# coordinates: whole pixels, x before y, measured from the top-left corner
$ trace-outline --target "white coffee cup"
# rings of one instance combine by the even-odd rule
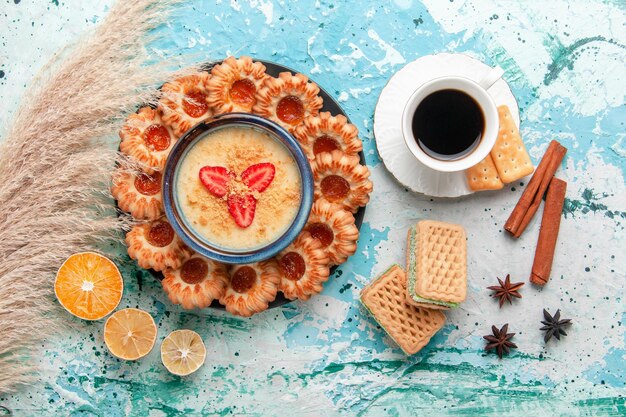
[[[437,78],[422,85],[411,95],[404,109],[402,117],[402,131],[405,142],[408,148],[418,161],[430,168],[438,171],[449,172],[462,171],[475,165],[484,159],[492,149],[496,141],[499,128],[499,119],[496,104],[487,90],[497,81],[501,78],[504,72],[500,67],[494,67],[478,82],[459,76],[448,76]],[[459,90],[473,98],[481,109],[484,119],[484,128],[480,142],[471,151],[457,159],[436,159],[422,150],[414,136],[412,124],[414,115],[420,103],[428,96],[434,92],[448,89]]]

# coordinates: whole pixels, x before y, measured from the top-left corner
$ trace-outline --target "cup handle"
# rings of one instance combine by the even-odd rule
[[[496,66],[490,69],[490,70],[478,83],[481,87],[487,90],[497,81],[501,78],[504,73],[504,71],[500,66]]]

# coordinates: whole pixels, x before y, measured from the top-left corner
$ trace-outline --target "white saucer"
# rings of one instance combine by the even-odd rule
[[[461,54],[440,53],[440,54],[424,56],[408,64],[392,76],[380,94],[374,114],[374,133],[378,152],[390,173],[402,184],[413,191],[436,197],[457,197],[474,193],[467,184],[464,171],[447,173],[435,171],[423,165],[410,153],[404,141],[401,129],[402,114],[406,103],[414,91],[423,84],[435,78],[453,75],[466,77],[477,82],[492,68],[480,61],[467,55]],[[505,80],[500,78],[489,90],[497,106],[507,105],[517,126],[519,127],[519,110],[516,100]]]

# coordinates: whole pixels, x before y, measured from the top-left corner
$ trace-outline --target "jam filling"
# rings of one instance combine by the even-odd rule
[[[336,175],[330,175],[321,180],[320,186],[321,191],[325,198],[331,202],[337,202],[343,200],[347,196],[350,191],[350,186],[349,182],[340,176]]]
[[[200,92],[191,92],[186,94],[185,98],[182,101],[183,108],[186,113],[193,118],[198,118],[204,115],[208,111],[209,107],[207,103],[207,99],[206,95]]]
[[[302,256],[295,252],[290,252],[281,257],[279,262],[279,266],[283,275],[287,277],[288,279],[296,281],[300,279],[304,274],[306,270],[306,265],[304,260]]]
[[[134,184],[138,192],[144,195],[154,195],[159,193],[161,189],[161,173],[157,172],[151,175],[144,173],[139,174],[135,179]]]
[[[162,151],[168,149],[171,140],[170,135],[166,127],[162,125],[158,124],[153,124],[148,127],[144,132],[144,141],[148,148],[154,151]]]
[[[169,245],[173,241],[174,237],[174,232],[170,224],[164,221],[157,221],[152,224],[146,238],[151,245],[158,247],[164,247]]]
[[[252,106],[255,102],[256,87],[254,83],[250,80],[246,78],[235,81],[232,85],[229,92],[231,100],[236,103],[241,105]]]
[[[310,233],[312,237],[320,241],[323,247],[327,247],[333,242],[334,238],[334,234],[332,228],[326,224],[317,222],[319,223],[314,223],[308,226],[306,230]]]
[[[304,115],[305,111],[304,106],[300,98],[293,96],[286,96],[279,101],[276,108],[276,114],[279,119],[283,122],[291,125],[295,125],[299,123],[304,119]]]
[[[330,153],[335,150],[340,150],[341,148],[337,140],[327,135],[323,135],[316,139],[313,144],[313,151],[314,155],[326,152]]]
[[[192,258],[185,262],[182,267],[180,272],[181,278],[185,283],[190,284],[197,284],[203,281],[207,277],[209,270],[207,262],[205,260],[198,258]]]
[[[257,273],[252,267],[248,266],[242,266],[234,272],[231,278],[231,286],[234,291],[238,293],[245,293],[251,289],[256,281]]]

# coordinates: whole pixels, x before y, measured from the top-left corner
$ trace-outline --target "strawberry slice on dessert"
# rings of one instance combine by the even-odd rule
[[[249,166],[241,175],[242,182],[251,190],[254,191],[262,192],[269,187],[273,180],[275,175],[275,166],[271,163],[261,163]]]
[[[252,223],[254,219],[256,207],[256,200],[253,195],[249,194],[242,195],[236,194],[231,194],[228,198],[227,203],[229,212],[238,226],[245,228],[249,227]]]
[[[203,185],[207,188],[209,192],[218,197],[223,197],[228,191],[228,183],[233,176],[231,172],[224,167],[216,166],[203,166],[199,172],[199,178]]]

